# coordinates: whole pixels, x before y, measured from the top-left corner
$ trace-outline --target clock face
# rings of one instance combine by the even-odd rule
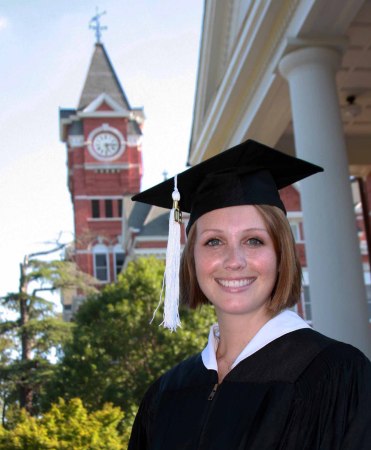
[[[92,145],[93,151],[99,156],[103,158],[111,158],[118,154],[121,148],[121,144],[117,136],[111,132],[107,131],[103,131],[96,134],[93,140]]]

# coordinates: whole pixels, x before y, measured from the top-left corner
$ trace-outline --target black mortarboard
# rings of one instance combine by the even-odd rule
[[[286,211],[277,190],[323,170],[321,167],[283,153],[253,140],[248,140],[240,144],[196,165],[177,175],[177,185],[180,195],[179,207],[181,211],[190,213],[190,218],[187,229],[187,233],[193,223],[202,215],[212,210],[230,206],[235,206],[249,204],[264,204],[276,206]],[[171,209],[173,204],[172,195],[174,187],[174,179],[169,179],[153,187],[134,196],[133,200]]]

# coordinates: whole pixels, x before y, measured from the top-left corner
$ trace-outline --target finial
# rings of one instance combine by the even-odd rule
[[[162,174],[164,178],[164,180],[165,182],[168,178],[168,173],[165,169]]]
[[[100,23],[100,18],[107,13],[104,11],[100,13],[98,11],[98,7],[96,7],[96,15],[92,17],[92,18],[89,23],[89,29],[91,29],[95,30],[96,42],[96,43],[100,43],[101,41],[101,35],[103,30],[107,30],[107,26],[102,26]]]

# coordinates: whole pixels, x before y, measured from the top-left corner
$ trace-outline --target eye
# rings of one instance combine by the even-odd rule
[[[251,238],[247,240],[247,244],[251,247],[258,247],[263,245],[263,241],[257,238]]]
[[[206,246],[210,246],[213,247],[217,246],[221,244],[221,241],[217,238],[214,238],[207,240],[205,244]]]

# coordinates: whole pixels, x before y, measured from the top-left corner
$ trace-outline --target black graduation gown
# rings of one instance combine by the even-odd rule
[[[199,354],[184,361],[165,374],[150,387],[141,404],[134,424],[128,450],[263,450],[274,449],[297,450],[371,450],[371,363],[360,351],[349,345],[335,341],[307,328],[289,333],[273,341],[241,362],[227,375],[218,387],[217,371],[206,369]]]

